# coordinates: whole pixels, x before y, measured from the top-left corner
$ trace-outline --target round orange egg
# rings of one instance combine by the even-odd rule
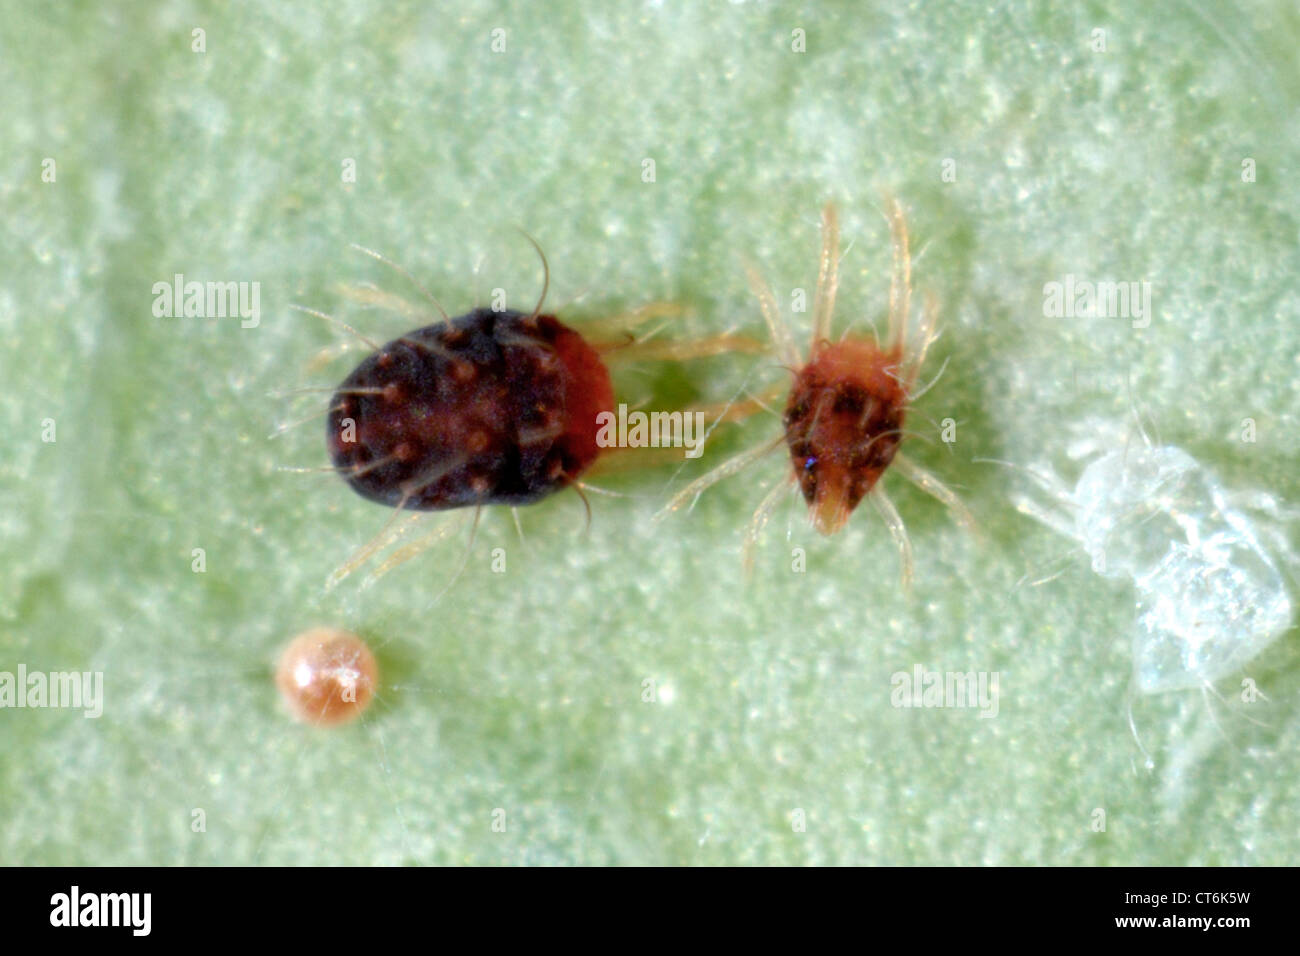
[[[324,726],[346,723],[360,715],[370,703],[379,681],[378,665],[372,652],[361,638],[349,632],[329,627],[318,627],[304,632],[293,639],[282,652],[275,673],[276,683],[287,706],[295,718],[306,723]]]

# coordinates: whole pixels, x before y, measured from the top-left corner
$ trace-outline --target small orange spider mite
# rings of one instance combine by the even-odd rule
[[[914,344],[907,339],[911,301],[911,266],[906,223],[899,203],[887,200],[893,255],[887,335],[883,341],[845,336],[838,341],[831,340],[831,326],[838,284],[838,224],[834,205],[827,203],[822,214],[822,243],[808,359],[803,363],[771,290],[752,266],[747,270],[779,360],[794,375],[783,414],[783,431],[777,438],[735,456],[685,487],[659,512],[658,519],[697,499],[704,490],[785,444],[789,449],[792,471],[773,488],[754,513],[744,538],[745,571],[752,569],[754,546],[770,515],[793,484],[797,483],[808,505],[813,526],[824,535],[836,533],[863,499],[870,498],[899,549],[904,585],[910,584],[913,572],[912,550],[903,520],[879,481],[890,466],[950,508],[962,526],[973,528],[972,517],[953,492],[935,476],[899,451],[910,402],[926,390],[915,386],[928,349],[937,336],[937,303],[928,296]],[[722,420],[737,420],[767,406],[784,386],[779,384],[760,397],[737,405]]]
[[[275,680],[284,701],[295,718],[305,723],[328,726],[349,722],[359,716],[369,705],[379,681],[378,667],[372,652],[361,638],[349,632],[327,627],[317,627],[302,633],[292,640],[282,652],[275,673]]]

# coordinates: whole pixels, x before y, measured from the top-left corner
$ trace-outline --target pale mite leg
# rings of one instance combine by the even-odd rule
[[[360,343],[349,341],[342,341],[322,348],[305,363],[304,372],[308,375],[313,375],[321,371],[338,359],[351,352],[358,351],[361,347]]]
[[[475,543],[484,506],[480,505],[475,508],[470,528],[470,532],[458,568],[452,577],[434,597],[433,602],[439,601],[454,586],[466,569]]]
[[[737,352],[751,354],[767,352],[769,345],[751,337],[730,333],[725,333],[700,339],[680,341],[659,341],[648,339],[611,347],[596,347],[607,359],[615,361],[682,361]]]
[[[274,439],[301,426],[323,419],[341,408],[337,407],[329,407],[304,417],[278,424],[272,432],[267,435],[268,440]],[[334,470],[331,465],[330,470]]]
[[[1017,492],[1012,494],[1011,501],[1018,511],[1038,521],[1050,529],[1072,541],[1080,542],[1080,536],[1072,515],[1068,512],[1050,510],[1028,496]]]
[[[777,382],[750,398],[719,403],[711,403],[688,406],[683,410],[684,414],[700,412],[714,425],[726,422],[732,422],[744,419],[761,411],[775,412],[771,405],[789,390],[785,382]]]
[[[584,338],[597,349],[612,349],[629,344],[628,334],[654,319],[681,317],[686,311],[679,303],[656,301],[640,307],[583,323]]]
[[[427,515],[421,512],[405,513],[406,502],[405,498],[394,510],[393,514],[370,541],[358,548],[348,560],[333,571],[326,581],[326,591],[332,590],[379,551],[398,541]]]
[[[790,492],[795,482],[793,474],[788,474],[775,484],[753,513],[744,536],[742,548],[742,564],[746,578],[753,573],[754,557],[757,541],[773,512]]]
[[[668,515],[694,500],[711,486],[740,471],[784,444],[785,440],[784,433],[767,442],[738,454],[689,484],[674,496],[652,519],[656,522],[664,520]]]
[[[369,586],[390,571],[431,548],[440,541],[450,536],[460,528],[464,516],[463,509],[453,515],[443,514],[432,531],[414,541],[394,550],[368,575],[364,585]]]
[[[346,333],[365,345],[373,351],[379,351],[380,345],[343,321],[321,311],[296,304],[290,304],[289,309],[317,318]]]
[[[914,567],[911,543],[903,519],[883,488],[878,484],[868,496],[885,524],[899,551],[902,574],[902,585],[905,590],[910,590],[914,574]]]
[[[890,349],[900,346],[904,343],[910,309],[911,283],[911,264],[906,223],[900,204],[892,197],[887,197],[888,212],[887,219],[890,225],[893,263],[893,272],[891,276],[888,339],[883,347]]]
[[[955,520],[968,532],[974,531],[976,526],[973,516],[955,492],[930,471],[900,452],[896,454],[892,464],[902,475],[919,488],[948,507],[953,514]]]
[[[418,492],[464,464],[465,458],[458,456],[450,461],[438,464],[416,480],[408,483],[403,490],[403,496],[394,509],[394,513],[385,523],[378,534],[354,553],[345,563],[331,573],[326,583],[326,589],[331,590],[380,551],[393,545],[424,519],[429,516],[424,512],[416,512],[399,525],[398,522],[410,501]]]
[[[814,317],[810,350],[810,359],[817,353],[824,343],[829,342],[834,308],[838,285],[839,233],[837,215],[834,205],[828,202],[822,212],[822,243],[819,261],[818,283],[814,301]]]
[[[770,287],[762,278],[752,264],[746,263],[746,271],[749,282],[757,298],[779,361],[788,368],[795,369],[802,364],[796,348],[792,334],[780,311]]]
[[[908,354],[905,366],[902,370],[903,383],[908,393],[909,401],[914,401],[931,388],[947,366],[946,360],[933,380],[919,391],[914,392],[914,387],[930,347],[938,336],[938,299],[931,293],[927,293],[925,298],[920,329],[920,342],[914,351]]]
[[[1024,492],[1013,491],[1010,496],[1012,503],[1021,513],[1025,514],[1066,538],[1077,543],[1080,539],[1074,517],[1073,490],[1067,487],[1059,477],[1047,469],[1027,466],[999,459],[987,458],[974,458],[972,462],[996,464],[1019,471],[1031,478],[1041,492],[1049,498],[1052,508],[1047,507]]]
[[[428,289],[407,270],[378,252],[360,245],[353,243],[352,248],[384,264],[405,278],[434,306],[445,322],[450,318],[446,311]]]
[[[397,294],[379,288],[369,283],[339,283],[334,287],[336,292],[345,299],[365,309],[377,309],[398,315],[410,321],[418,321],[427,322],[430,317],[427,309]]]

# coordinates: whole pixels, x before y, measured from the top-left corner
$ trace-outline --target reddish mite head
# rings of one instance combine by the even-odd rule
[[[808,363],[797,372],[784,415],[785,435],[795,473],[815,526],[826,535],[838,530],[892,462],[900,444],[908,397],[900,371],[902,346],[883,349],[870,342],[847,340],[832,344],[818,342]]]
[[[372,652],[361,638],[348,632],[331,628],[315,628],[299,635],[283,651],[276,670],[276,682],[286,704],[298,720],[318,725],[335,725],[355,719],[368,705],[378,683],[378,667]]]
[[[332,461],[358,495],[384,504],[416,510],[441,510],[488,504],[526,505],[572,483],[597,458],[597,415],[614,407],[609,373],[595,350],[577,333],[552,316],[477,309],[465,315],[417,329],[385,345],[362,362],[336,390],[328,420],[327,439]]]

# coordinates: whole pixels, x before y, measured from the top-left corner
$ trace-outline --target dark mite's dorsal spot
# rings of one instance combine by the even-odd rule
[[[612,385],[602,360],[580,335],[552,316],[477,309],[461,316],[416,329],[386,344],[362,361],[335,391],[327,426],[328,449],[335,467],[359,495],[384,504],[418,510],[440,510],[486,504],[528,504],[570,484],[598,455],[596,414],[613,408]]]

